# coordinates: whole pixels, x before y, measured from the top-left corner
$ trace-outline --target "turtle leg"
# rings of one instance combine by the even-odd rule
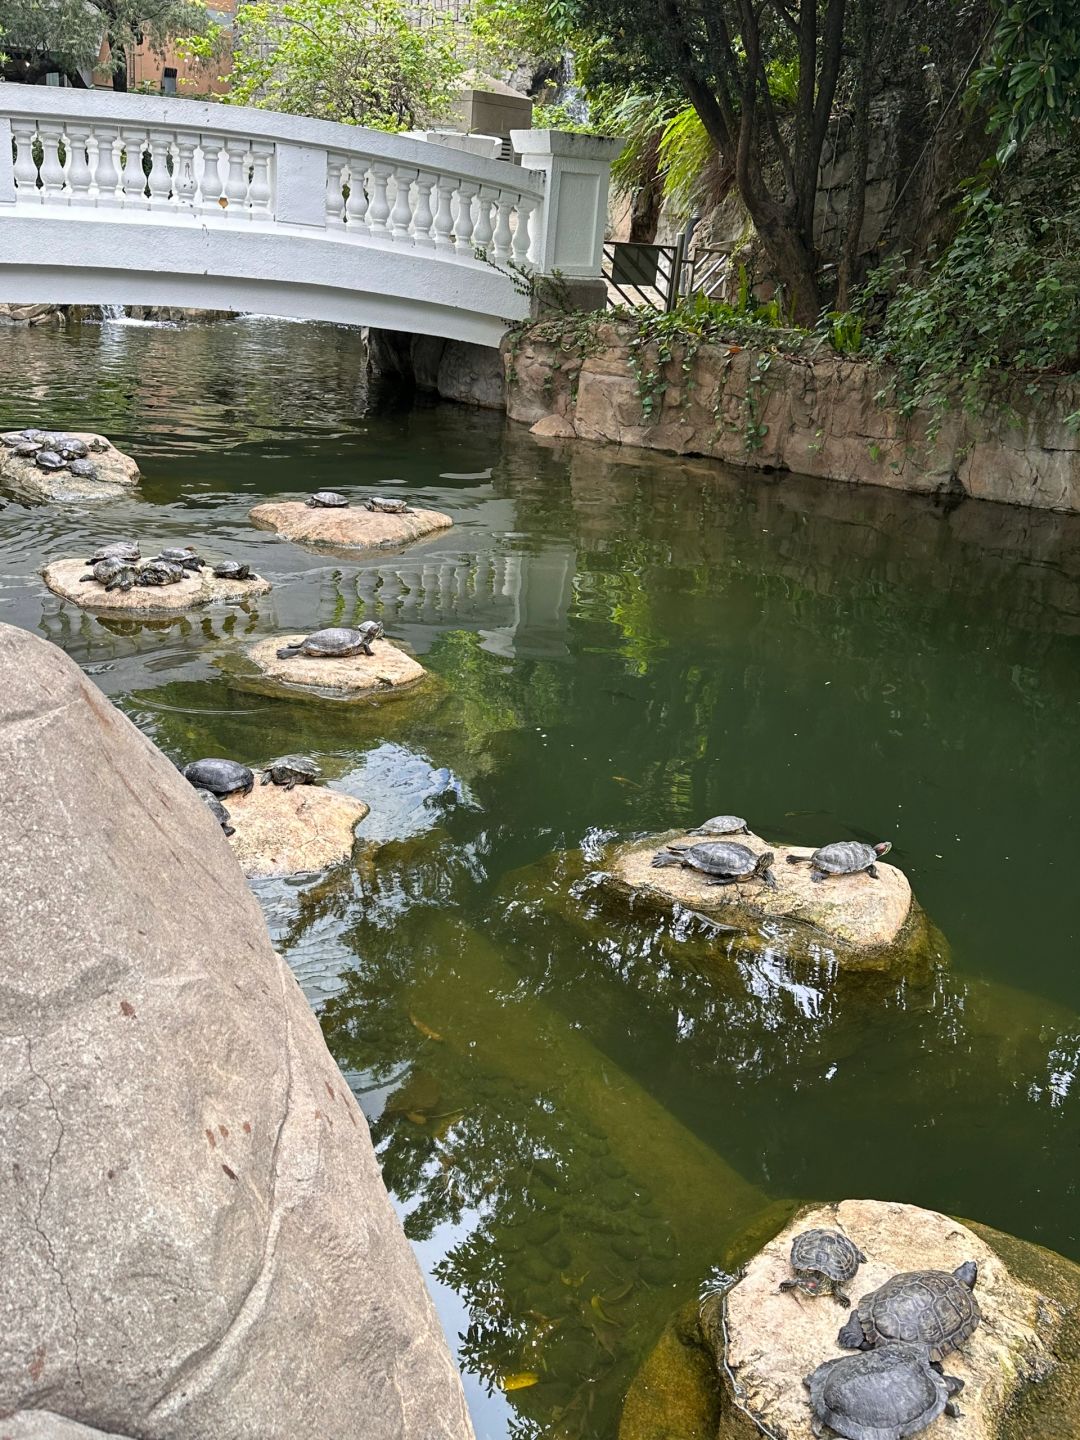
[[[850,1298],[834,1285],[832,1292],[833,1299],[845,1309],[850,1309],[852,1303]]]
[[[812,882],[817,883],[822,883],[826,878],[826,872],[814,869],[816,870],[812,870],[811,877]]]
[[[862,1324],[856,1311],[838,1333],[837,1342],[842,1349],[859,1350],[863,1348],[866,1339]]]
[[[264,772],[262,777],[261,784],[264,785],[270,783],[272,777],[269,771]]]
[[[287,793],[291,791],[294,787],[297,782],[294,780],[287,782],[284,788]]]
[[[222,825],[223,834],[227,837],[231,836],[236,833],[235,828],[230,825]]]
[[[739,877],[710,877],[705,883],[712,886],[725,886],[739,883]]]
[[[880,875],[874,863],[867,867],[865,874],[876,880],[880,879]]]
[[[370,644],[364,643],[361,647],[362,654],[371,657],[375,654]]]

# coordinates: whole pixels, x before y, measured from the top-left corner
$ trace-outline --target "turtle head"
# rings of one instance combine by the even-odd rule
[[[883,858],[886,854],[890,852],[892,848],[891,842],[880,842],[872,847],[879,858]]]
[[[769,888],[778,888],[776,880],[771,868],[775,859],[774,853],[766,850],[757,859],[754,870],[754,874],[762,879]]]
[[[953,1273],[956,1279],[973,1291],[977,1280],[978,1272],[977,1262],[969,1260],[957,1268]]]

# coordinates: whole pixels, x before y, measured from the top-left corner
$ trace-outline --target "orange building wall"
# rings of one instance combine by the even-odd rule
[[[167,45],[164,53],[159,53],[144,41],[128,58],[128,89],[133,90],[149,87],[156,93],[160,93],[164,69],[169,65],[177,71],[176,92],[178,96],[206,94],[223,95],[229,91],[228,75],[232,65],[231,54],[226,54],[205,66],[188,62],[179,55],[173,45]],[[235,5],[214,5],[214,18],[220,23],[227,23],[235,13]],[[94,71],[94,88],[112,88],[112,75],[106,68]],[[100,57],[103,61],[107,58],[107,47],[103,39]]]

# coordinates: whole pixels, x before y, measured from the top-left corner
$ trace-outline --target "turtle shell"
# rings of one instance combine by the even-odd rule
[[[231,760],[218,758],[205,758],[188,764],[182,771],[185,778],[198,789],[208,790],[215,795],[221,797],[239,792],[247,794],[254,788],[254,774],[248,767]]]
[[[97,479],[97,472],[95,467],[89,459],[77,458],[71,461],[68,468],[73,477],[85,479]]]
[[[922,1431],[944,1412],[950,1393],[944,1378],[931,1367],[926,1351],[915,1345],[894,1342],[879,1349],[824,1362],[805,1379],[816,1420],[847,1440],[903,1440]]]
[[[65,468],[67,462],[56,450],[48,449],[39,449],[35,455],[35,462],[39,468],[44,470],[55,471]]]
[[[367,638],[360,630],[347,627],[330,627],[311,633],[300,644],[299,653],[314,656],[338,656],[345,657],[357,653],[367,642]]]
[[[321,491],[311,495],[306,503],[311,508],[342,508],[348,505],[347,497],[337,492]]]
[[[85,563],[92,565],[104,560],[111,559],[133,562],[138,561],[140,557],[140,548],[138,542],[117,541],[108,543],[98,548]]]
[[[77,437],[68,435],[59,436],[57,448],[65,460],[73,460],[85,459],[89,453],[89,448],[86,443]]]
[[[842,841],[828,844],[816,850],[811,857],[811,863],[816,868],[831,874],[853,874],[865,870],[881,858],[873,848],[860,842],[852,841]]]
[[[731,815],[719,815],[710,818],[694,829],[691,833],[706,835],[723,836],[747,833],[749,828],[745,819]]]
[[[734,842],[716,841],[693,845],[681,852],[684,863],[704,873],[722,876],[749,876],[754,871],[759,858],[746,846]]]
[[[249,579],[251,574],[250,566],[245,563],[234,561],[224,561],[214,567],[213,573],[216,578],[239,580]]]
[[[790,1258],[792,1268],[797,1272],[821,1273],[831,1280],[842,1284],[854,1278],[860,1265],[865,1258],[848,1237],[836,1230],[813,1228],[799,1234],[793,1240]]]
[[[861,1298],[856,1311],[867,1345],[876,1346],[892,1341],[920,1344],[928,1349],[931,1360],[938,1362],[969,1338],[981,1321],[981,1312],[972,1288],[953,1272],[928,1270],[902,1273],[892,1277],[879,1288]]]

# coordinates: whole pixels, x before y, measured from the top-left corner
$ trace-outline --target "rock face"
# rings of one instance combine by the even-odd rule
[[[726,1354],[719,1355],[724,1401],[720,1440],[751,1440],[765,1432],[780,1440],[812,1440],[811,1413],[802,1379],[824,1361],[845,1354],[835,1340],[848,1314],[828,1296],[814,1300],[796,1293],[778,1293],[778,1284],[791,1274],[788,1259],[793,1235],[813,1226],[841,1229],[868,1256],[851,1287],[854,1302],[896,1273],[916,1269],[952,1270],[969,1259],[979,1266],[976,1294],[984,1318],[972,1337],[943,1361],[945,1372],[965,1380],[961,1419],[941,1423],[941,1434],[955,1440],[998,1440],[1010,1406],[1026,1386],[1043,1380],[1055,1367],[1054,1343],[1064,1315],[1060,1303],[1012,1274],[995,1249],[958,1221],[909,1205],[854,1200],[804,1210],[750,1262],[745,1274],[726,1297]],[[721,1300],[709,1301],[703,1323],[722,1350]]]
[[[370,811],[363,802],[320,785],[301,785],[289,790],[279,785],[258,783],[248,796],[234,795],[225,802],[235,834],[228,838],[245,874],[252,876],[281,876],[322,870],[350,856],[357,826]]]
[[[21,328],[44,325],[64,326],[67,322],[65,308],[59,305],[39,303],[35,304],[3,303],[0,307],[0,326],[12,326]]]
[[[345,658],[296,656],[279,659],[278,649],[302,641],[303,634],[274,637],[259,642],[248,649],[248,656],[263,673],[289,686],[312,688],[326,694],[363,695],[374,692],[386,694],[415,686],[427,673],[418,662],[385,640],[374,640],[372,657],[361,654]]]
[[[465,1440],[472,1435],[461,1389],[418,1269],[383,1188],[365,1123],[286,964],[273,951],[261,915],[218,826],[177,771],[58,650],[24,631],[0,625],[0,1094],[0,1213],[5,1241],[0,1278],[0,1407],[5,1435],[109,1433],[158,1440],[187,1434],[205,1440],[285,1440],[326,1435],[381,1440]],[[41,1427],[41,1413],[60,1415],[71,1429]]]
[[[91,433],[70,431],[65,433],[75,436],[86,444],[90,450],[89,458],[95,470],[95,478],[79,478],[66,469],[47,471],[40,469],[32,458],[17,457],[8,447],[0,446],[0,480],[19,497],[36,500],[76,501],[113,498],[129,492],[139,481],[139,470],[134,460],[117,449],[105,437]]]
[[[375,549],[396,548],[452,525],[451,518],[437,511],[413,508],[410,514],[395,515],[368,511],[361,505],[338,508],[313,508],[300,501],[259,504],[248,513],[252,522],[261,528],[275,530],[287,539],[345,549]]]
[[[82,559],[65,559],[46,566],[41,574],[49,590],[84,609],[115,614],[162,615],[199,607],[218,601],[235,601],[267,593],[272,587],[269,581],[255,575],[244,581],[215,578],[209,566],[198,572],[189,572],[177,583],[165,586],[136,586],[127,591],[108,591],[96,581],[82,582],[81,577],[89,573],[89,568]]]
[[[895,867],[879,861],[877,881],[865,874],[830,877],[819,884],[811,880],[809,866],[787,864],[787,855],[809,856],[811,849],[773,844],[754,835],[734,837],[757,854],[772,850],[777,889],[770,889],[757,879],[730,886],[713,886],[699,871],[680,867],[653,868],[651,862],[657,851],[670,842],[678,848],[706,839],[681,832],[668,832],[616,848],[605,860],[605,883],[623,894],[669,906],[674,904],[754,927],[767,920],[789,921],[823,941],[839,945],[838,959],[852,964],[869,963],[902,940],[912,909],[912,893],[906,877]]]
[[[1031,395],[1021,387],[1011,401],[1015,414],[981,417],[950,410],[933,442],[926,438],[930,415],[918,412],[909,419],[874,399],[889,383],[889,376],[868,363],[818,353],[766,354],[733,344],[702,344],[683,373],[684,356],[679,351],[657,372],[664,389],[646,418],[630,351],[633,330],[616,322],[598,323],[587,351],[578,343],[566,350],[552,328],[541,323],[505,345],[508,414],[552,438],[575,437],[716,458],[733,464],[906,490],[981,498],[1041,508],[1080,512],[1080,437],[1065,420],[1080,407],[1080,382],[1066,379],[1041,381]],[[636,359],[648,370],[650,356]]]

